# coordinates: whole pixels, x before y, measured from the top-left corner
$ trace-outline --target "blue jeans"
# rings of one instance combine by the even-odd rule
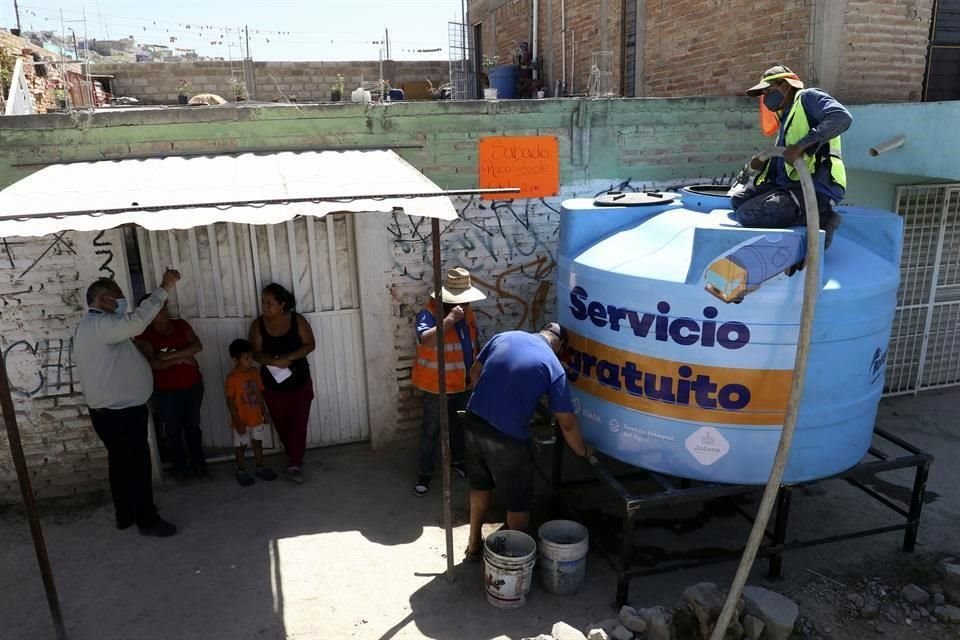
[[[805,214],[802,208],[804,202],[802,192],[777,186],[771,183],[765,183],[758,186],[754,185],[731,198],[731,203],[734,209],[733,218],[743,226],[753,228],[784,228],[805,225]],[[833,215],[830,199],[825,195],[816,193],[818,208],[821,215],[821,228],[823,228],[827,219]]]
[[[204,469],[206,465],[202,443],[202,433],[200,427],[200,412],[204,391],[202,381],[187,389],[172,391],[155,391],[152,397],[155,419],[158,425],[162,425],[166,443],[170,452],[175,471],[182,473],[187,473]]]
[[[422,430],[419,453],[419,474],[431,477],[434,472],[438,446],[440,439],[440,427],[439,398],[438,394],[424,393],[423,416]],[[470,396],[470,391],[446,395],[450,436],[451,456],[451,462],[455,464],[464,462],[465,456],[465,449],[463,427],[458,419],[457,412],[465,410]]]

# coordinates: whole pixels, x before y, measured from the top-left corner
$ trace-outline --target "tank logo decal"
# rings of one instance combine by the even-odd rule
[[[885,365],[887,360],[888,350],[877,348],[875,351],[870,367],[871,385],[878,383],[883,378]]]
[[[708,466],[716,462],[727,454],[730,449],[729,443],[717,429],[705,425],[693,433],[685,440],[685,447],[701,465]]]
[[[717,346],[731,350],[740,349],[750,342],[750,330],[744,323],[734,321],[719,323],[715,321],[719,311],[710,305],[703,309],[704,321],[686,317],[670,318],[670,304],[664,300],[657,303],[657,315],[590,299],[589,293],[582,287],[578,286],[570,291],[570,311],[577,320],[589,320],[595,326],[619,332],[623,329],[631,332],[639,338],[651,337],[658,341],[665,342],[671,341],[682,346],[698,345],[710,348]]]
[[[580,390],[608,402],[656,416],[707,423],[778,427],[782,425],[793,370],[731,368],[681,363],[623,351],[571,332],[569,346],[563,357],[568,373],[568,379]]]

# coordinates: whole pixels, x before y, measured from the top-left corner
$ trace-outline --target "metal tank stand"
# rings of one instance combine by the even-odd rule
[[[617,573],[616,607],[627,604],[630,579],[738,560],[743,547],[690,560],[670,562],[654,562],[638,567],[634,561],[633,535],[639,518],[659,507],[689,503],[703,503],[717,498],[758,495],[762,493],[764,486],[706,483],[680,479],[636,468],[625,474],[613,475],[600,460],[590,464],[592,478],[563,481],[564,449],[562,437],[557,429],[550,478],[538,468],[564,506],[575,515],[578,510],[575,504],[577,488],[598,483],[607,488],[621,504],[622,530],[617,550],[600,548],[611,562]],[[781,577],[784,552],[830,543],[903,530],[902,551],[911,553],[915,548],[929,471],[934,459],[932,455],[886,431],[875,428],[874,442],[863,461],[847,471],[816,482],[843,480],[899,515],[904,520],[886,526],[845,532],[827,536],[787,542],[789,517],[794,490],[814,484],[784,485],[778,495],[772,530],[768,529],[759,556],[768,558],[768,577]],[[883,472],[910,468],[916,469],[909,504],[905,509],[863,482],[862,478]],[[634,495],[621,483],[628,478],[640,478],[655,487]],[[892,454],[882,451],[878,446],[884,440],[898,450]],[[753,516],[738,505],[735,511],[752,524]],[[592,536],[593,541],[599,541],[599,536]]]

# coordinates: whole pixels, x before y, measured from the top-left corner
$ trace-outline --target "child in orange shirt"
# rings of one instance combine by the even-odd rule
[[[239,484],[245,487],[253,485],[256,481],[245,469],[245,449],[252,442],[256,466],[255,476],[266,481],[273,481],[278,477],[274,471],[263,466],[262,442],[266,427],[266,419],[267,412],[262,393],[263,388],[259,372],[254,363],[251,344],[246,340],[237,338],[229,346],[229,352],[235,366],[227,376],[225,384],[225,393],[231,417],[237,466],[236,477]]]

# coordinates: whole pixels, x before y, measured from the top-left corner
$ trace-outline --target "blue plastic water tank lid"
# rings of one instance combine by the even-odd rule
[[[593,203],[597,206],[655,206],[668,204],[678,198],[680,195],[672,192],[659,192],[655,191],[643,192],[630,192],[610,191],[596,197]]]

